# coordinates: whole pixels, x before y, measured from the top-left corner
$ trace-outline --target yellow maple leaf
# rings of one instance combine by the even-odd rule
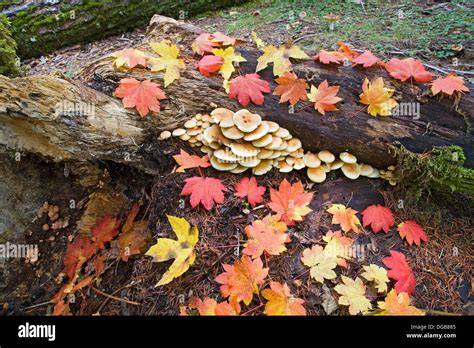
[[[410,298],[407,293],[403,292],[397,295],[397,293],[393,288],[387,295],[384,301],[379,301],[378,304],[379,308],[383,311],[378,315],[413,315],[422,316],[426,314],[423,311],[413,306],[410,306]]]
[[[151,247],[145,255],[152,256],[154,262],[161,262],[173,259],[175,259],[167,271],[156,285],[158,286],[170,283],[173,279],[178,277],[188,270],[190,266],[194,263],[196,256],[194,248],[198,240],[198,230],[196,226],[191,227],[189,223],[183,218],[167,215],[168,220],[177,237],[177,240],[166,238],[159,238],[156,244]]]
[[[343,231],[346,232],[352,230],[357,233],[359,232],[358,225],[360,225],[360,222],[356,215],[357,211],[356,211],[351,208],[347,208],[341,204],[332,204],[330,208],[327,211],[333,215],[332,224],[340,224]]]
[[[387,274],[387,270],[384,268],[374,264],[371,264],[367,266],[363,266],[365,272],[360,275],[368,281],[374,281],[376,287],[379,293],[383,293],[383,292],[387,291],[387,284],[389,281]]]
[[[327,243],[324,249],[325,253],[332,255],[337,258],[337,264],[342,267],[347,267],[346,259],[351,259],[351,252],[349,249],[354,241],[350,237],[342,236],[341,231],[331,232],[333,231],[328,231],[326,235],[322,239]]]
[[[255,31],[251,31],[253,32],[251,34],[253,39],[256,44],[257,48],[261,49],[265,47],[265,42],[261,39],[260,39]]]
[[[303,251],[303,255],[301,259],[304,265],[310,267],[310,276],[317,281],[324,284],[324,279],[333,279],[337,276],[333,269],[337,266],[337,258],[332,255],[325,253],[323,248],[319,245],[314,245],[311,249],[308,248]]]
[[[284,73],[292,71],[292,64],[289,58],[302,59],[307,59],[311,58],[298,47],[299,46],[293,45],[290,40],[288,43],[279,47],[278,48],[272,45],[263,46],[262,50],[264,53],[258,59],[258,64],[256,69],[256,73],[257,72],[266,68],[269,63],[273,63],[273,74],[276,76],[282,76]]]
[[[370,302],[365,296],[366,287],[358,276],[355,280],[342,275],[341,278],[343,283],[336,285],[334,289],[341,295],[338,302],[341,305],[345,305],[349,306],[349,312],[351,315],[355,315],[361,312],[363,313],[367,311],[373,307]]]
[[[262,296],[269,301],[265,305],[264,314],[269,315],[281,316],[283,315],[287,316],[294,315],[306,315],[306,311],[303,306],[304,300],[295,297],[291,295],[290,290],[287,284],[285,283],[282,284],[277,282],[271,281],[270,284],[270,288],[262,290]]]
[[[384,87],[384,82],[382,76],[370,82],[367,78],[364,81],[362,86],[363,92],[360,96],[360,102],[368,106],[368,113],[373,116],[381,115],[382,116],[387,116],[391,115],[391,110],[399,104],[392,98],[391,98],[395,90],[388,88]]]
[[[235,51],[234,47],[229,47],[225,49],[216,48],[211,51],[216,56],[223,58],[224,62],[220,68],[219,72],[224,78],[224,80],[228,80],[232,74],[235,70],[233,63],[236,62],[244,62],[247,60]]]
[[[179,48],[174,44],[169,44],[164,40],[158,43],[150,43],[151,48],[161,56],[158,58],[154,57],[150,57],[149,61],[151,64],[150,71],[160,71],[165,70],[164,81],[165,88],[175,80],[180,78],[180,72],[186,69],[185,64],[183,60],[178,58],[179,54]]]

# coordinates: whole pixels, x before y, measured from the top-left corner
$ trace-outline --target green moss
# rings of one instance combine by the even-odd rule
[[[412,153],[402,146],[393,149],[397,157],[399,169],[397,173],[400,184],[406,189],[411,197],[417,199],[424,194],[432,191],[445,192],[462,192],[474,195],[474,170],[469,168],[464,167],[465,157],[463,149],[455,145],[444,147],[435,147],[430,152],[421,155]]]
[[[15,76],[20,74],[20,70],[17,63],[18,59],[16,52],[16,43],[12,37],[10,29],[10,25],[8,20],[6,16],[0,14],[0,74],[8,76]]]

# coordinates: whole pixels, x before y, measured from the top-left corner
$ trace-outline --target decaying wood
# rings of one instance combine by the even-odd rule
[[[165,17],[155,15],[151,22],[141,49],[150,51],[147,42],[167,39],[178,44],[187,64],[187,69],[179,79],[166,88],[167,100],[162,101],[162,111],[154,118],[150,117],[141,121],[133,111],[124,110],[112,94],[121,78],[131,76],[140,79],[151,79],[162,84],[163,74],[140,69],[118,71],[114,69],[108,57],[100,58],[79,72],[75,79],[89,87],[82,87],[79,83],[48,76],[33,76],[21,79],[10,80],[2,77],[0,81],[0,120],[1,124],[0,143],[21,148],[56,160],[73,159],[83,160],[93,158],[106,159],[134,165],[149,172],[154,172],[155,164],[149,159],[138,154],[138,147],[147,145],[149,136],[161,130],[175,128],[196,113],[210,112],[213,104],[236,110],[242,108],[237,102],[228,98],[222,86],[222,79],[219,75],[209,78],[202,76],[193,66],[198,59],[191,50],[191,43],[202,30],[194,26]],[[474,167],[474,146],[472,137],[468,133],[473,118],[472,111],[474,105],[472,94],[464,95],[458,105],[453,106],[453,100],[448,98],[429,97],[425,86],[394,82],[382,69],[363,69],[350,67],[321,65],[313,60],[294,64],[295,73],[317,86],[324,79],[341,86],[339,94],[343,99],[337,112],[331,112],[321,117],[308,102],[297,106],[294,113],[289,113],[288,105],[278,103],[278,97],[268,94],[262,107],[249,105],[248,109],[289,129],[294,136],[300,138],[305,148],[313,151],[327,149],[336,153],[348,150],[358,157],[359,161],[381,168],[397,162],[387,151],[396,140],[413,152],[422,153],[436,146],[456,144],[464,148],[467,157],[466,166]],[[382,76],[396,88],[398,102],[420,102],[420,118],[415,120],[413,116],[373,117],[368,115],[359,101],[362,80],[366,77],[371,78]],[[95,116],[85,113],[57,112],[53,106],[65,100],[74,103],[95,103]],[[247,43],[238,48],[248,61],[241,65],[240,73],[255,72],[256,61],[261,52],[251,47],[253,43]],[[275,88],[271,67],[260,73]]]

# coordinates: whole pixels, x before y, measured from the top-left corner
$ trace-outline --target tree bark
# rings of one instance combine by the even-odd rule
[[[150,137],[165,129],[173,129],[195,114],[211,111],[214,104],[236,110],[242,108],[235,100],[230,100],[223,89],[221,76],[208,78],[201,75],[192,65],[199,59],[191,52],[191,43],[202,30],[192,25],[156,15],[150,23],[142,49],[149,49],[147,42],[167,39],[178,44],[188,67],[179,79],[166,88],[167,99],[162,101],[162,111],[155,117],[140,120],[133,110],[126,110],[112,94],[121,78],[151,79],[162,84],[163,74],[141,69],[126,71],[114,70],[109,57],[100,58],[79,72],[76,77],[79,82],[48,76],[34,76],[18,79],[0,78],[0,144],[16,147],[57,160],[105,159],[133,165],[150,173],[157,173],[157,163],[139,148],[149,144]],[[357,156],[359,161],[381,168],[397,162],[389,153],[389,149],[396,140],[415,153],[423,153],[434,146],[457,145],[463,147],[467,158],[466,166],[472,168],[474,164],[473,138],[468,134],[473,117],[472,113],[473,105],[472,93],[463,95],[459,104],[454,107],[452,99],[447,98],[429,97],[426,86],[399,83],[388,76],[383,70],[321,65],[313,61],[294,64],[295,73],[317,87],[322,80],[341,86],[339,94],[343,99],[337,112],[330,112],[321,117],[308,102],[296,106],[293,114],[289,113],[288,106],[279,103],[279,97],[267,94],[263,106],[248,105],[248,109],[280,124],[301,140],[306,150],[316,151],[324,149],[337,153],[347,150]],[[420,102],[420,118],[397,116],[375,118],[367,114],[359,100],[362,80],[366,76],[370,79],[381,75],[396,88],[398,102]],[[240,68],[242,73],[254,72],[260,51],[250,48],[248,43],[238,49],[247,60]],[[71,105],[95,105],[95,112],[68,109],[60,111],[52,107],[65,100]],[[271,67],[260,73],[275,88]]]

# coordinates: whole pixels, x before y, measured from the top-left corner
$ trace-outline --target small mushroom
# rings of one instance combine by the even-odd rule
[[[330,152],[326,150],[323,150],[318,153],[318,157],[321,161],[326,163],[330,163],[334,162],[335,158],[335,156]]]
[[[159,136],[158,139],[160,140],[164,140],[170,138],[172,134],[170,133],[172,132],[165,130],[167,131],[162,131]]]
[[[264,147],[267,149],[272,150],[276,150],[282,145],[283,141],[281,138],[274,136],[272,136],[272,140],[270,144]]]
[[[229,171],[236,168],[238,165],[238,163],[233,163],[225,162],[221,161],[214,156],[210,156],[209,160],[213,168],[214,168],[221,171]]]
[[[217,158],[219,160],[225,162],[233,163],[238,162],[240,158],[230,151],[230,150],[226,148],[222,148],[213,152],[213,156]]]
[[[184,125],[184,127],[190,129],[188,128],[193,128],[197,126],[197,121],[195,119],[191,118],[192,119],[187,120]]]
[[[234,174],[239,174],[244,172],[249,168],[247,167],[242,166],[239,164],[238,163],[237,167],[229,171]]]
[[[263,161],[255,156],[253,157],[249,157],[241,159],[240,159],[238,163],[242,166],[246,167],[253,168],[257,166]]]
[[[273,138],[271,134],[267,134],[262,137],[256,140],[252,141],[252,145],[253,145],[260,148],[261,147],[265,147],[272,143]]]
[[[202,115],[198,113],[198,115],[197,113],[194,117],[194,119],[198,121],[202,120]]]
[[[269,130],[269,127],[267,123],[263,122],[255,129],[255,130],[249,133],[245,134],[244,139],[244,140],[249,141],[253,141],[261,138],[267,134],[268,134]]]
[[[247,143],[233,143],[229,145],[232,151],[232,152],[238,156],[243,157],[253,157],[258,155],[259,151],[260,150],[252,145],[253,144]]]
[[[224,128],[231,127],[234,125],[234,124],[232,120],[233,116],[234,113],[230,110],[225,108],[215,108],[211,113],[212,118],[219,126]]]
[[[338,159],[336,160],[330,164],[331,171],[332,170],[336,170],[341,168],[344,164],[344,162]]]
[[[325,181],[326,179],[326,173],[324,169],[320,166],[321,167],[312,168],[308,168],[307,170],[307,174],[310,180],[316,183],[321,183]]]
[[[286,150],[288,147],[288,142],[282,139],[282,144],[275,150],[282,151],[286,151]]]
[[[279,125],[277,123],[270,121],[262,121],[265,123],[269,126],[269,128],[268,132],[273,133],[277,132],[279,128]]]
[[[360,164],[360,171],[362,176],[366,176],[367,177],[373,172],[374,168],[371,166],[367,164]]]
[[[283,139],[284,138],[288,137],[290,135],[289,131],[285,128],[281,128],[281,126],[275,133],[274,131],[274,135]]]
[[[279,151],[273,151],[273,154],[272,155],[267,158],[269,159],[275,159],[281,156],[281,152]]]
[[[257,166],[252,169],[252,171],[254,175],[261,175],[265,174],[272,169],[273,165],[273,161],[271,160],[265,159],[267,160],[262,160]]]
[[[284,173],[288,173],[292,171],[293,169],[294,168],[285,161],[279,161],[276,166],[278,168],[280,172]]]
[[[298,158],[302,158],[304,156],[304,152],[303,148],[301,148],[297,150],[290,153],[291,156]]]
[[[178,129],[173,130],[172,134],[174,137],[178,137],[184,135],[186,132],[186,130],[181,128],[176,128]]]
[[[347,178],[352,179],[357,179],[360,175],[361,171],[360,170],[360,166],[356,163],[345,163],[341,168],[342,171]]]
[[[340,160],[341,160],[346,163],[352,164],[357,162],[357,158],[353,155],[347,152],[341,152],[339,156]]]
[[[201,129],[196,127],[196,128],[187,129],[186,132],[187,134],[191,136],[195,136],[203,132],[202,131]]]
[[[380,178],[380,173],[378,169],[373,168],[373,170],[371,174],[366,177],[370,178]]]
[[[200,150],[204,153],[208,154],[213,152],[213,149],[207,146],[203,145],[204,146],[201,146]]]
[[[191,137],[191,136],[185,133],[186,134],[184,134],[178,137],[180,138],[180,139],[184,141],[188,141]]]
[[[293,138],[287,141],[288,145],[286,149],[286,151],[290,152],[290,153],[295,151],[301,148],[302,145],[300,140],[296,138]]]
[[[294,162],[293,167],[294,169],[299,170],[305,167],[305,166],[304,162],[302,158],[294,158]]]
[[[394,169],[396,169],[394,165],[391,165],[387,167],[387,170],[394,171],[396,170]]]
[[[245,109],[244,109],[237,111],[233,116],[233,121],[234,123],[242,132],[249,133],[253,131],[259,126],[261,122],[261,118],[258,114],[254,114]]]
[[[205,130],[203,134],[204,138],[204,140],[208,142],[209,143],[213,142],[217,142],[222,143],[226,145],[230,145],[231,144],[231,140],[227,139],[222,133],[220,128],[216,125],[213,125]]]
[[[269,150],[264,148],[262,148],[258,154],[257,157],[261,159],[267,159],[271,157],[274,151],[273,150]]]
[[[322,163],[320,167],[327,173],[331,171],[331,164],[327,163]]]
[[[235,126],[231,126],[233,127],[226,128],[222,128],[221,131],[223,135],[229,139],[235,140],[243,138],[245,134],[241,131]]]
[[[302,158],[303,161],[305,165],[309,168],[317,168],[319,165],[320,167],[321,162],[317,155],[310,152],[307,152]]]

